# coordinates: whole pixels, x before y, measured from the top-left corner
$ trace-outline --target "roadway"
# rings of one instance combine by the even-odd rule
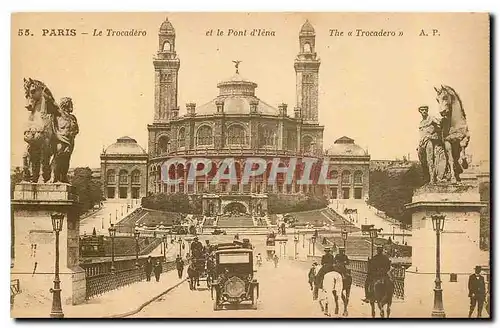
[[[214,311],[210,291],[206,286],[205,282],[201,282],[201,290],[193,291],[189,290],[188,284],[184,283],[156,301],[147,306],[140,312],[130,317],[139,318],[273,318],[325,318],[317,302],[312,300],[312,295],[307,280],[307,275],[311,262],[292,260],[281,258],[277,269],[272,262],[264,261],[262,267],[257,268],[256,277],[260,285],[260,296],[256,310],[252,309],[250,304],[243,304],[236,308],[228,306],[221,310]],[[351,303],[349,310],[349,317],[370,317],[370,306],[360,302],[363,295],[362,289],[354,286],[351,293]],[[255,247],[255,251],[265,255],[265,236],[249,236]],[[218,236],[217,240],[211,242],[221,241],[230,236]]]

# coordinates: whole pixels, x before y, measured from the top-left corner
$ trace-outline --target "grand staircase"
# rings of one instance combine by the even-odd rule
[[[219,218],[217,223],[218,227],[222,228],[241,227],[254,227],[254,223],[251,216],[247,215],[237,215],[235,216],[222,216]]]

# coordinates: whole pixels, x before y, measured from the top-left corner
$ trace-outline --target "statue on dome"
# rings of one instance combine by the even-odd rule
[[[243,61],[237,60],[233,60],[233,62],[235,65],[236,70],[236,74],[239,74],[239,64]]]

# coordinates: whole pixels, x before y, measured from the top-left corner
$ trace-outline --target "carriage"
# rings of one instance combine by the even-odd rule
[[[272,261],[275,253],[275,234],[273,233],[269,233],[266,239],[266,260],[268,261]]]
[[[224,303],[229,304],[238,305],[243,302],[251,302],[252,308],[256,310],[259,291],[259,284],[254,276],[253,259],[253,249],[236,244],[233,246],[219,248],[214,253],[215,260],[214,265],[214,280],[211,285],[211,295],[214,302],[214,311],[221,310]]]

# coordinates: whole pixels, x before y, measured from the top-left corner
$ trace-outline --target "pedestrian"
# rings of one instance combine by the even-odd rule
[[[151,256],[149,256],[144,266],[144,270],[146,275],[146,280],[149,281],[151,280],[151,276],[153,268],[153,262]]]
[[[314,284],[316,273],[317,262],[314,262],[311,267],[308,274],[308,282],[310,286],[311,291],[313,290],[314,286]]]
[[[157,261],[154,267],[154,273],[156,281],[157,282],[159,282],[161,273],[162,273],[162,266],[160,260],[157,260]]]
[[[177,255],[176,260],[176,267],[178,274],[179,279],[181,279],[183,274],[184,264],[184,262],[180,256],[181,255]]]
[[[470,304],[469,317],[470,319],[473,313],[477,303],[477,317],[480,318],[481,316],[486,294],[485,282],[484,278],[481,274],[481,266],[475,266],[475,273],[469,276],[468,286],[469,292]]]
[[[277,255],[275,254],[273,259],[275,267],[276,269],[278,266],[279,259]]]

